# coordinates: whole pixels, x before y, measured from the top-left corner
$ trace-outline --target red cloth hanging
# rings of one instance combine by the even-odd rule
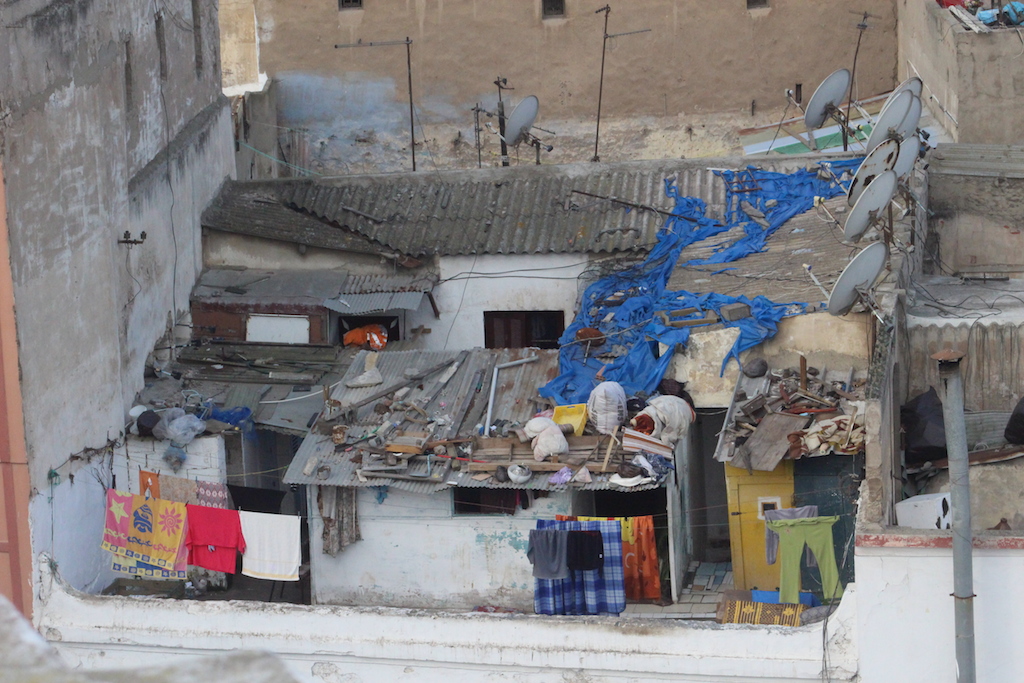
[[[194,505],[187,505],[188,524],[186,542],[188,549],[188,564],[219,572],[236,573],[237,554],[244,551],[246,547],[243,535],[238,511]]]

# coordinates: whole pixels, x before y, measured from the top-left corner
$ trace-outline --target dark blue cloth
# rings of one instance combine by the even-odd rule
[[[537,614],[557,615],[620,614],[626,607],[621,530],[621,526],[618,521],[569,521],[537,520],[536,529],[552,529],[570,531],[597,531],[601,532],[604,549],[604,569],[572,572],[568,578],[559,580],[535,579],[535,610]]]

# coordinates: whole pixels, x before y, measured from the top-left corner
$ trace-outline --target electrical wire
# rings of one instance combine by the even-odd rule
[[[786,119],[786,114],[788,113],[788,109],[790,108],[789,98],[787,95],[787,104],[785,108],[781,119],[779,123],[774,136],[768,148],[765,153],[766,157],[770,153],[781,130],[782,126]]]

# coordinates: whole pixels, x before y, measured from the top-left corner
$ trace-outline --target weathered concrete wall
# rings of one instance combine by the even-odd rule
[[[566,0],[566,18],[542,19],[540,0],[501,3],[472,0],[367,1],[362,9],[340,11],[333,0],[300,3],[271,0],[252,0],[259,25],[261,69],[281,82],[280,119],[283,126],[307,129],[313,169],[343,170],[370,154],[385,168],[408,167],[409,126],[405,46],[335,49],[334,44],[412,39],[413,85],[421,145],[424,131],[441,145],[473,143],[472,107],[478,102],[494,111],[497,75],[508,78],[513,101],[533,93],[541,99],[541,126],[562,132],[569,122],[594,121],[597,108],[603,22],[593,3]],[[611,34],[649,28],[652,32],[609,40],[601,118],[673,117],[681,113],[695,118],[712,111],[746,116],[742,126],[749,125],[752,113],[785,107],[784,90],[802,82],[806,99],[821,80],[833,70],[850,65],[857,39],[856,21],[848,16],[849,4],[838,0],[772,0],[770,9],[748,11],[742,0],[710,3],[693,0],[637,0],[614,8],[607,30]],[[858,93],[865,96],[886,91],[894,85],[896,48],[895,8],[892,0],[864,0],[855,9],[871,12],[871,31],[865,32],[857,69]],[[705,122],[693,118],[689,136],[701,135]],[[239,49],[252,54],[248,41],[239,41]],[[431,123],[447,123],[445,130],[430,130]],[[585,145],[578,158],[560,161],[587,160]]]
[[[792,628],[729,626],[662,619],[568,617],[324,606],[311,607],[279,603],[196,601],[87,596],[68,591],[47,575],[41,580],[45,609],[36,617],[36,625],[69,664],[88,668],[136,666],[141,656],[154,665],[189,657],[255,648],[278,654],[301,679],[317,683],[373,681],[467,683],[479,682],[562,683],[566,681],[615,680],[630,683],[653,680],[763,682],[821,681],[823,624]],[[828,624],[826,638],[831,681],[855,681],[857,661],[856,587],[851,584]],[[871,683],[894,680],[876,677]]]
[[[252,0],[220,0],[219,7],[222,84],[225,89],[237,89],[260,90],[260,46],[257,37],[257,24],[255,10]]]
[[[278,160],[281,156],[278,145],[277,106],[277,86],[275,81],[266,80],[260,88],[231,97],[232,119],[235,135],[235,145],[236,177],[241,180],[271,179],[285,176],[294,175],[289,168]]]
[[[927,535],[914,531],[912,536],[899,536],[897,532],[875,537],[873,543],[887,539],[889,547],[865,547],[860,536],[855,553],[858,603],[857,613],[861,680],[866,683],[909,680],[951,680],[955,678],[953,581],[950,531],[944,533],[944,547],[936,547],[943,532]],[[1024,569],[1024,553],[1019,538],[1000,537],[990,533],[987,538],[976,538],[974,554],[974,614],[977,672],[978,681],[1015,681],[1024,665],[1024,651],[1018,645],[1020,634],[1017,615],[1024,602],[1024,587],[1012,579]]]
[[[109,578],[97,540],[103,516],[102,487],[109,482],[108,446],[122,433],[126,410],[142,384],[145,359],[178,311],[187,311],[188,296],[202,261],[198,215],[233,169],[229,114],[220,93],[216,2],[201,0],[196,18],[190,0],[168,0],[156,20],[151,5],[103,0],[68,0],[4,5],[0,67],[0,100],[8,110],[0,153],[6,166],[9,229],[30,478],[35,494],[31,504],[34,549],[50,549],[71,584],[94,591]],[[125,231],[147,241],[131,248],[117,243]]]
[[[492,605],[532,612],[534,583],[531,566],[526,556],[529,533],[538,518],[552,519],[556,514],[571,514],[571,494],[558,494],[536,499],[529,510],[517,510],[515,515],[453,515],[452,493],[445,491],[429,495],[391,489],[383,503],[378,503],[373,489],[358,489],[357,505],[362,538],[333,557],[322,553],[322,525],[315,499],[310,501],[310,551],[314,601],[318,604],[413,607],[470,611],[475,606]]]
[[[483,312],[488,311],[563,311],[565,327],[573,320],[580,293],[580,277],[591,261],[587,254],[533,254],[529,255],[483,255],[475,257],[443,257],[439,259],[440,281],[433,292],[442,316],[437,319],[423,311],[409,317],[410,328],[422,324],[435,330],[424,341],[426,350],[465,349],[484,346],[484,327]]]
[[[985,34],[975,33],[965,27],[945,9],[930,0],[899,0],[898,44],[900,78],[919,75],[924,83],[924,102],[956,143],[1010,144],[1021,141],[1020,112],[1024,102],[1024,80],[1016,63],[1021,44],[1016,31],[1004,29]]]

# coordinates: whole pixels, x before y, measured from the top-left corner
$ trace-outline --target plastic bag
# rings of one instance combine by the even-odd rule
[[[181,408],[173,408],[163,413],[161,420],[153,430],[154,436],[159,439],[169,441],[173,444],[180,446],[185,446],[192,442],[194,438],[205,431],[206,423],[194,415],[187,414]]]
[[[600,384],[592,390],[587,403],[589,421],[600,434],[611,434],[616,428],[624,423],[627,417],[626,398],[624,390],[618,382],[607,381]]]
[[[532,443],[534,454],[534,458],[539,462],[550,456],[568,453],[569,448],[567,440],[559,427],[554,423],[534,438]]]
[[[694,412],[688,403],[682,398],[662,395],[650,399],[646,408],[642,411],[640,415],[648,415],[654,420],[655,426],[652,436],[669,445],[673,445],[682,437],[686,435],[694,417]]]
[[[535,417],[528,421],[523,427],[524,432],[532,439],[536,437],[549,428],[553,427],[559,429],[558,425],[550,417]]]

